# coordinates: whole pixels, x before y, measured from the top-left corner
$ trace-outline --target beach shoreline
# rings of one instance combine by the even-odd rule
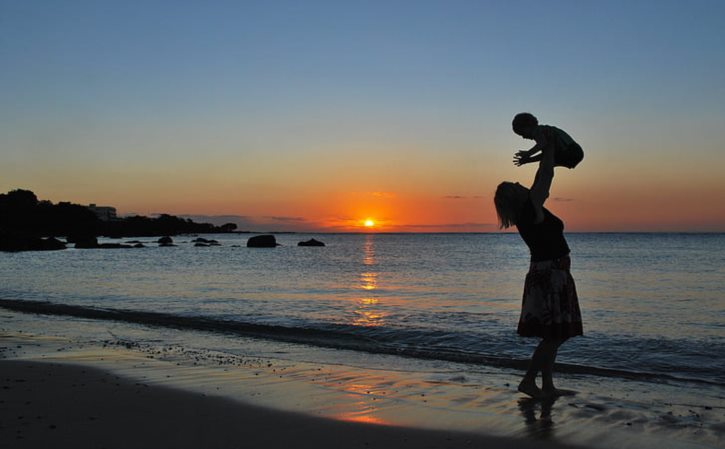
[[[722,418],[723,408],[708,402],[675,404],[677,387],[660,386],[660,391],[650,391],[651,385],[634,382],[598,384],[602,380],[576,376],[563,377],[561,386],[577,390],[579,394],[548,403],[530,400],[514,390],[519,373],[500,369],[405,359],[382,355],[375,357],[350,351],[336,351],[250,339],[224,337],[101,322],[21,314],[3,310],[4,325],[0,328],[0,359],[5,400],[1,403],[3,447],[246,447],[300,444],[274,436],[253,435],[247,439],[237,440],[264,427],[266,433],[276,434],[272,422],[284,422],[284,428],[301,428],[311,447],[339,447],[340,438],[356,434],[361,447],[466,447],[468,441],[487,447],[524,447],[528,444],[579,447],[658,448],[667,440],[669,447],[696,448],[720,447],[725,428]],[[122,432],[138,427],[134,440],[103,442],[104,435]],[[177,428],[196,429],[194,435],[168,440],[158,437]],[[248,422],[248,417],[267,416],[268,422],[261,422],[241,433],[240,424]],[[88,426],[99,429],[97,443],[86,445]],[[54,411],[66,432],[48,432],[61,426],[43,419]],[[226,346],[226,351],[199,349]],[[225,417],[228,413],[239,418],[233,423]],[[74,411],[85,400],[85,412]],[[97,337],[103,333],[114,337],[102,340]],[[161,440],[146,440],[148,433]],[[157,340],[165,344],[137,343]],[[143,416],[146,423],[134,424]]]
[[[3,396],[0,412],[2,427],[0,446],[18,448],[164,448],[223,448],[252,447],[281,448],[290,446],[317,448],[358,447],[381,448],[449,448],[472,447],[505,448],[565,448],[570,446],[548,442],[487,436],[481,434],[423,429],[336,420],[270,409],[225,398],[160,386],[153,386],[100,369],[82,365],[18,360],[0,360]]]

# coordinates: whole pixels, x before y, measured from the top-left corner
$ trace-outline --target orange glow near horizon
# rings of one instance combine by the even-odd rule
[[[393,179],[373,170],[365,172],[366,179],[357,179],[355,171],[344,172],[352,179],[316,177],[295,178],[290,172],[285,183],[279,181],[247,185],[239,183],[228,175],[208,179],[204,176],[181,171],[155,178],[152,190],[148,187],[152,180],[140,175],[123,177],[123,182],[109,175],[102,181],[100,171],[78,176],[84,183],[69,183],[59,179],[46,185],[39,181],[3,179],[0,194],[18,187],[33,190],[40,200],[60,201],[116,207],[120,216],[132,213],[147,215],[162,213],[183,216],[200,216],[193,221],[203,222],[209,217],[219,216],[240,217],[238,230],[322,232],[498,232],[497,221],[492,199],[497,183],[506,179],[529,185],[535,171],[534,167],[512,168],[502,154],[495,162],[496,170],[472,166],[479,177],[468,176],[468,171],[452,174],[418,170]],[[725,231],[725,208],[721,207],[725,189],[720,173],[714,174],[681,161],[678,174],[665,167],[658,171],[629,167],[618,168],[593,152],[584,165],[573,170],[557,170],[551,194],[546,206],[564,221],[567,231]],[[436,183],[425,182],[420,173],[435,177]],[[366,190],[355,190],[363,181],[372,185]],[[615,172],[619,175],[615,183],[610,176]],[[328,184],[317,183],[324,178]]]

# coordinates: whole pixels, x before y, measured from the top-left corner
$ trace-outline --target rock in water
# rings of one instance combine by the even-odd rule
[[[65,243],[52,237],[45,239],[36,236],[26,235],[8,234],[0,232],[0,251],[16,252],[23,251],[45,251],[66,249]]]
[[[49,238],[42,240],[41,250],[57,250],[66,249],[66,244],[61,241],[53,237],[49,237]]]
[[[276,239],[273,235],[257,235],[259,236],[250,237],[247,242],[247,247],[265,247],[265,248],[278,246]]]
[[[132,246],[131,245],[127,245],[116,243],[105,243],[98,245],[99,248],[108,249],[117,249],[128,248],[132,248]]]
[[[302,241],[298,243],[298,246],[315,246],[320,247],[325,246],[325,243],[324,243],[313,238],[309,239],[311,240],[306,241]]]
[[[168,245],[169,244],[173,244],[173,241],[171,237],[167,236],[158,239],[157,243],[162,244]]]
[[[97,239],[95,236],[76,236],[72,239],[75,243],[75,248],[80,249],[91,249],[99,247]],[[70,242],[71,240],[69,237],[68,241]]]

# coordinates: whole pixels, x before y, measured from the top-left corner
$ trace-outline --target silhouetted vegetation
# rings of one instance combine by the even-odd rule
[[[133,216],[114,221],[104,222],[102,226],[103,230],[102,235],[110,237],[127,237],[144,236],[175,235],[185,233],[211,233],[228,232],[221,228],[208,223],[196,223],[189,219],[185,219],[165,214],[163,214],[156,218],[151,218],[143,216]]]
[[[23,190],[13,190],[6,194],[0,194],[0,231],[40,236],[65,236],[70,234],[97,235],[100,230],[100,222],[94,213],[84,206],[63,202],[54,204],[49,201],[39,201],[33,191]]]
[[[54,204],[49,201],[38,200],[33,191],[18,189],[0,195],[0,250],[27,250],[41,247],[37,240],[41,237],[67,236],[72,241],[100,236],[120,237],[174,235],[186,233],[225,233],[234,231],[237,227],[232,222],[218,227],[207,223],[196,223],[191,220],[164,214],[154,218],[139,216],[127,217],[103,222],[86,206],[64,202]]]

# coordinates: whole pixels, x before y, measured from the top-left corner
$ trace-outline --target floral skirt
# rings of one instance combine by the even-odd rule
[[[582,319],[574,280],[570,273],[570,259],[568,255],[557,259],[531,263],[525,282],[521,314],[517,331],[519,335],[526,337],[559,338],[567,338],[583,334]]]

